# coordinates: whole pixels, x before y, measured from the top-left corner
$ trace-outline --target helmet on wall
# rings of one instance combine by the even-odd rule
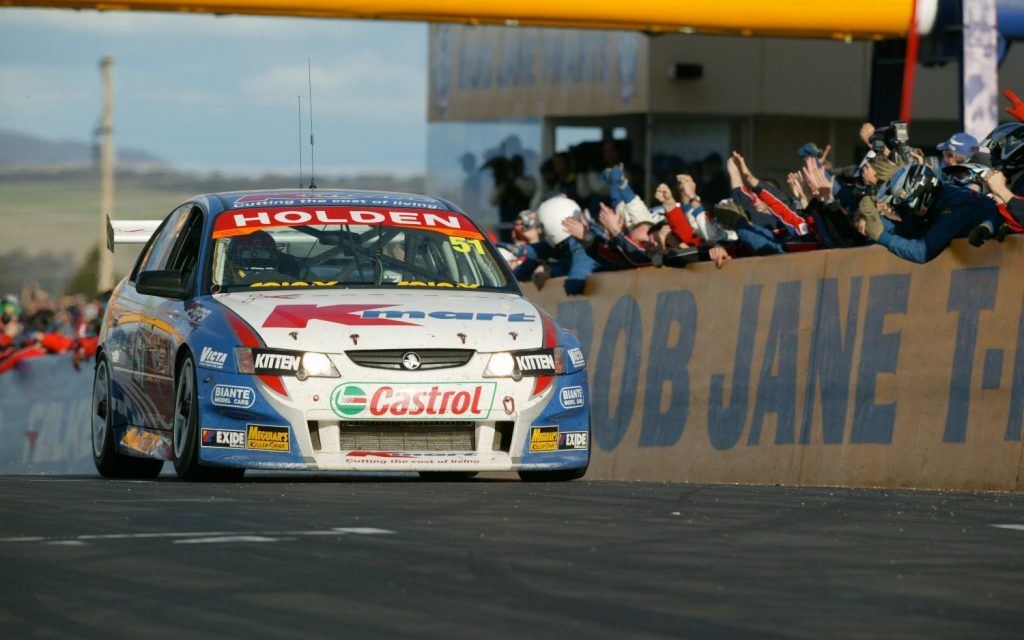
[[[582,212],[578,204],[570,198],[560,195],[542,202],[537,210],[537,217],[543,228],[545,240],[553,247],[567,239],[569,235],[562,225],[563,220],[572,216],[582,217]]]
[[[1024,123],[1005,123],[997,127],[979,144],[979,148],[989,152],[992,167],[1001,171],[1010,177],[1024,169]]]
[[[879,203],[888,203],[898,214],[923,215],[935,200],[941,188],[941,180],[932,168],[919,164],[912,164],[901,168],[887,181],[879,189],[876,199]]]

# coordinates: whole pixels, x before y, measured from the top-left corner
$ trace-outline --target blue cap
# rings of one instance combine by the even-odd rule
[[[812,142],[808,142],[801,147],[798,151],[799,155],[804,158],[813,157],[817,158],[820,157],[821,152],[817,146]]]
[[[973,156],[978,146],[978,140],[968,133],[960,132],[953,135],[948,141],[938,144],[936,148],[940,151],[949,150],[968,157]]]

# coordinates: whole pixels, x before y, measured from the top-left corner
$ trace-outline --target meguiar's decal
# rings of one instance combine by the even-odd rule
[[[246,449],[280,452],[290,452],[290,432],[288,427],[267,426],[248,424],[246,434]]]

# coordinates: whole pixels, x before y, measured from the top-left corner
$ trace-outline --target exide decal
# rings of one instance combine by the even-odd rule
[[[496,384],[492,382],[422,384],[416,383],[365,383],[355,382],[338,385],[331,394],[330,405],[335,414],[342,418],[371,418],[432,420],[461,419],[487,419],[490,415]]]
[[[201,442],[203,447],[216,447],[221,448],[244,449],[246,445],[246,434],[244,431],[232,430],[212,429],[204,428],[201,434]]]

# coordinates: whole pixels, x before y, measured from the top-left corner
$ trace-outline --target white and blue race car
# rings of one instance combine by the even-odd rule
[[[246,469],[414,471],[429,477],[467,477],[481,471],[517,471],[523,480],[568,480],[582,477],[589,463],[590,427],[587,375],[578,339],[523,296],[505,262],[479,228],[453,204],[426,196],[339,190],[223,193],[194,197],[173,211],[156,229],[135,223],[134,234],[146,241],[134,269],[114,290],[106,312],[96,360],[92,410],[92,443],[96,468],[105,477],[154,477],[169,459],[180,477],[192,480],[226,480],[240,478]],[[131,238],[133,223],[120,223],[120,237]]]

